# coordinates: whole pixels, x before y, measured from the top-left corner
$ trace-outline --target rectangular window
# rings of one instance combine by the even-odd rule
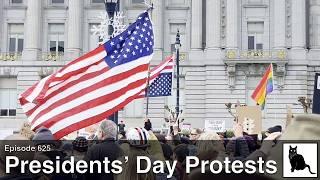
[[[256,46],[257,51],[258,50],[262,50],[263,48],[263,44],[261,43],[257,43]]]
[[[144,3],[144,0],[132,0],[132,3],[136,4],[140,3]]]
[[[262,2],[262,0],[248,0],[248,3],[251,4],[261,4]]]
[[[11,0],[11,3],[14,4],[19,4],[23,3],[23,0]]]
[[[254,48],[254,36],[248,36],[248,50],[253,50]]]
[[[247,26],[248,40],[248,50],[261,50],[263,49],[263,45],[264,29],[264,22],[248,22]]]
[[[51,0],[51,3],[54,4],[64,4],[64,0]]]
[[[8,48],[9,52],[14,53],[21,53],[23,50],[24,37],[23,36],[24,28],[23,30],[24,26],[23,24],[9,24],[8,41]]]
[[[0,105],[0,116],[4,117],[12,116],[16,116],[17,100],[17,95],[16,82],[17,82],[15,78],[0,78],[0,100],[1,98]]]
[[[92,0],[92,3],[104,3],[104,0]]]
[[[58,24],[49,24],[48,42],[49,50],[51,53],[62,54],[64,51],[64,36],[65,28],[64,24],[60,24],[56,23]]]

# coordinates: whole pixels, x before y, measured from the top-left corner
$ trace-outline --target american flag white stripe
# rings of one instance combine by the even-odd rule
[[[100,113],[105,111],[106,109],[110,109],[117,105],[118,105],[122,102],[123,102],[128,98],[134,96],[143,90],[145,87],[146,86],[142,85],[138,87],[128,91],[123,95],[106,103],[88,110],[84,111],[83,111],[72,116],[66,118],[62,121],[60,121],[52,126],[51,127],[52,132],[55,133],[61,129],[69,126],[76,123],[81,122],[84,118],[88,118],[93,117],[100,114]],[[89,116],[85,115],[89,112],[90,112],[90,116]]]
[[[61,100],[61,105],[53,109],[37,119],[32,119],[36,121],[35,122],[32,127],[36,127],[40,124],[44,122],[49,120],[50,118],[58,115],[59,114],[69,110],[80,105],[102,96],[109,94],[119,89],[125,88],[127,86],[131,83],[132,83],[141,79],[147,78],[147,68],[146,70],[138,73],[134,75],[130,79],[128,78],[109,85],[107,85],[99,89],[97,89],[80,97],[75,98],[68,96],[69,100],[71,98],[72,100],[73,101]],[[94,84],[99,83],[98,81]]]
[[[57,139],[61,138],[69,133],[100,121],[104,119],[127,104],[138,96],[145,88],[147,83],[149,63],[153,55],[153,37],[152,26],[147,12],[141,14],[137,21],[129,26],[127,30],[118,36],[107,42],[93,51],[69,63],[57,72],[40,81],[19,96],[19,99],[23,109],[26,113],[33,129],[37,129],[43,126],[49,128]],[[148,24],[149,29],[144,29],[143,24]],[[140,34],[144,34],[145,39],[139,39]],[[127,53],[127,48],[131,51],[137,53]],[[138,43],[145,43],[146,47]],[[120,35],[124,37],[124,39],[120,39]],[[136,46],[140,47],[136,50],[134,47]],[[130,37],[135,37],[135,41]]]
[[[29,119],[32,123],[34,120],[36,115],[39,115],[43,110],[50,109],[50,106],[59,101],[61,101],[65,102],[64,99],[69,97],[76,92],[94,85],[98,83],[119,73],[126,72],[137,67],[142,64],[148,64],[148,58],[151,58],[149,57],[144,57],[139,60],[130,62],[125,65],[128,65],[124,67],[122,66],[118,66],[108,70],[102,73],[84,81],[80,81],[80,82],[69,87],[63,91],[59,91],[59,89],[55,90],[60,92],[55,95],[55,96],[49,98],[45,103],[38,107],[36,109],[29,117]],[[103,67],[97,66],[98,71],[99,70],[104,68],[107,68],[105,62],[102,62],[101,65]],[[66,87],[67,84],[61,84],[61,87]],[[52,94],[53,92],[50,88],[48,93]],[[53,87],[52,89],[53,89],[57,87]]]
[[[99,61],[105,57],[106,57],[107,54],[106,51],[101,51],[99,53],[89,57],[84,60],[77,63],[72,66],[69,66],[62,71],[57,73],[56,76],[57,77],[63,77],[65,74],[70,73],[77,70],[81,68],[84,68],[89,66]]]
[[[51,76],[51,75],[44,78],[44,79],[40,81],[31,93],[31,94],[26,97],[25,99],[30,102],[33,102],[34,100],[40,93],[43,89],[45,85],[45,84],[47,81]]]
[[[57,81],[60,82],[65,79],[60,80],[62,79],[64,74],[65,76],[68,72],[70,77],[71,76],[72,72],[80,70],[78,69],[86,68],[81,65],[81,62],[83,65],[83,63],[91,65],[97,62],[97,61],[101,61],[106,55],[105,48],[102,46],[97,47],[94,51],[90,52],[82,57],[79,58],[74,61],[73,61],[68,64],[63,68],[56,73],[53,74],[46,77],[39,82],[39,83],[35,84],[32,91],[27,91],[20,96],[30,102],[34,102],[35,99],[40,96],[41,92],[47,90],[46,85],[50,87],[51,83],[56,83]],[[71,72],[69,67],[72,67],[73,71],[72,70]],[[91,59],[94,57],[98,58],[100,59]],[[104,54],[104,57],[101,56],[101,54]],[[96,56],[96,53],[100,55]],[[56,75],[60,75],[58,76],[56,78]],[[78,66],[79,64],[80,62],[80,66]]]

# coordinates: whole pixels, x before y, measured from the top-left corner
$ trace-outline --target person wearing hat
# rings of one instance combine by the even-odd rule
[[[55,162],[58,156],[61,160],[65,160],[67,158],[67,154],[61,150],[59,148],[59,141],[55,141],[55,139],[52,133],[48,128],[42,127],[36,131],[34,136],[33,136],[32,140],[35,145],[36,146],[40,146],[45,147],[50,146],[50,147],[49,151],[38,151],[35,153],[35,157],[34,159],[38,160],[41,162],[43,162],[47,160],[52,160],[50,161]],[[62,179],[60,180],[66,179],[70,179],[71,175],[70,174],[58,173],[53,173],[51,174],[42,174],[45,178],[54,179]],[[67,146],[63,147],[66,148]]]
[[[122,156],[123,152],[122,150],[116,141],[117,133],[117,126],[113,121],[109,120],[103,120],[100,124],[97,130],[97,136],[99,143],[97,144],[92,145],[88,150],[85,157],[85,160],[89,161],[93,161],[97,160],[101,162],[104,161],[104,160],[106,156],[109,160],[111,162],[117,159],[121,156]],[[96,180],[103,179],[113,180],[115,178],[114,177],[113,173],[96,174],[92,174],[88,173],[87,175],[86,173],[86,179],[92,179]],[[101,168],[104,169],[104,167]],[[111,169],[111,167],[108,168]],[[94,171],[97,172],[97,170]]]
[[[137,171],[137,158],[138,156],[142,156],[147,157],[152,161],[159,158],[157,158],[148,152],[152,151],[148,148],[155,144],[149,140],[153,139],[153,141],[157,141],[154,135],[150,132],[149,132],[144,128],[136,127],[138,128],[132,128],[128,129],[127,134],[126,132],[127,141],[129,145],[129,150],[125,151],[128,152],[125,156],[129,158],[126,161],[123,156],[119,159],[124,162],[125,161],[122,173],[119,174],[115,176],[117,180],[138,180],[142,179],[146,180],[165,179],[166,179],[167,174],[163,173],[158,173],[156,174],[151,171],[148,172],[143,174],[138,174]],[[146,169],[147,165],[146,161],[140,161],[140,165],[141,169]],[[159,143],[160,147],[159,147],[161,151],[161,145],[160,145]]]
[[[72,143],[73,147],[73,151],[74,150],[81,153],[86,152],[87,152],[88,148],[88,140],[84,137],[81,136],[77,137]]]

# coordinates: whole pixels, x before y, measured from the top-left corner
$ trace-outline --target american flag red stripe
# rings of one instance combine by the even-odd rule
[[[152,27],[148,17],[147,13],[143,13],[139,18],[136,23],[130,25],[126,31],[122,33],[120,39],[118,36],[114,38],[115,43],[120,43],[120,46],[112,46],[114,42],[108,42],[83,56],[69,63],[65,66],[55,73],[41,80],[19,96],[20,103],[29,120],[33,130],[37,129],[41,127],[48,127],[51,131],[57,140],[74,131],[99,122],[120,109],[137,97],[145,88],[147,84],[149,63],[153,55],[153,38]],[[137,39],[142,32],[145,32],[145,37],[150,37],[139,41],[139,43],[130,40]],[[139,48],[136,53],[128,54],[123,54],[134,50],[132,45],[135,43]],[[118,59],[113,59],[115,55],[115,51],[117,51]],[[141,31],[143,30],[148,27],[149,31]],[[143,42],[149,46],[142,46]],[[118,60],[123,63],[117,63]],[[127,50],[122,53],[123,49]],[[125,40],[122,40],[123,36]]]

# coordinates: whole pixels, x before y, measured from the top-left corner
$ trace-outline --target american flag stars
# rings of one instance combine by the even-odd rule
[[[154,43],[153,36],[152,25],[150,19],[148,18],[139,17],[137,21],[133,24],[129,26],[129,28],[118,36],[115,37],[106,43],[107,49],[109,55],[106,59],[107,63],[109,60],[111,64],[108,64],[112,67],[126,62],[133,58],[139,54],[145,54],[145,55],[153,53],[153,47]]]

